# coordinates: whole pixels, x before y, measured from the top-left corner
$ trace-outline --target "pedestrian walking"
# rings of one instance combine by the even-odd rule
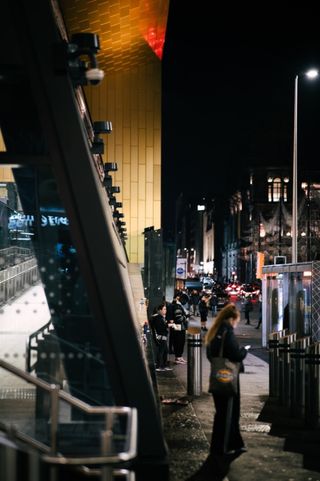
[[[245,300],[244,309],[245,316],[246,322],[245,324],[248,325],[250,325],[250,313],[253,309],[251,298],[248,295]]]
[[[259,314],[258,325],[257,323],[256,329],[259,329],[262,322],[262,296],[263,295],[259,294],[258,303],[259,301]]]
[[[206,326],[209,308],[210,295],[208,294],[203,294],[199,302],[198,308],[199,308],[200,317],[201,325],[201,330],[204,331],[208,331],[207,327]]]
[[[238,391],[235,395],[226,397],[216,393],[212,394],[215,407],[215,411],[210,449],[210,453],[205,461],[198,471],[186,481],[222,481],[227,474],[232,461],[242,454],[247,451],[244,444],[240,431],[239,423],[240,413],[240,385],[238,380]],[[222,356],[227,358],[231,361],[241,363],[241,367],[240,371],[244,371],[242,361],[246,357],[248,346],[244,347],[240,347],[235,336],[234,331],[240,320],[240,313],[234,304],[227,304],[218,314],[206,336],[207,354],[209,361],[213,358],[219,356],[222,341],[223,343],[223,349]]]
[[[192,290],[190,297],[190,312],[195,316],[199,315],[198,305],[200,298],[200,296],[198,290],[194,289],[195,290]]]

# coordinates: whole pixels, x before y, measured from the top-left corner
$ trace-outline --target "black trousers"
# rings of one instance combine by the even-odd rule
[[[216,412],[214,418],[210,451],[209,455],[195,475],[194,479],[210,481],[223,481],[229,470],[230,465],[237,455],[228,454],[228,452],[244,447],[244,443],[240,433],[239,421],[240,415],[240,395],[233,397],[227,398],[215,395],[213,396]],[[239,393],[239,384],[238,391]]]
[[[176,358],[181,357],[183,353],[185,344],[185,330],[177,331],[179,330],[172,330],[171,334],[173,343],[174,353]]]
[[[208,312],[209,311],[203,312],[200,311],[200,319],[201,323],[205,323],[207,322]]]
[[[166,367],[167,364],[168,348],[167,340],[160,340],[158,345],[157,348],[157,358],[156,367],[158,368],[162,368]]]
[[[239,421],[240,415],[240,399],[239,386],[238,388],[238,394],[233,397],[226,398],[215,394],[213,398],[216,410],[214,418],[211,442],[210,451],[211,454],[223,454],[229,451],[244,447],[244,443],[240,431]]]

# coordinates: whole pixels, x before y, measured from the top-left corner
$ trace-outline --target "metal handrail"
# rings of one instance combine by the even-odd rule
[[[52,324],[52,320],[51,320],[30,335],[27,343],[26,350],[26,370],[29,374],[30,373],[32,372],[36,364],[35,362],[31,367],[31,351],[37,349],[37,346],[33,346],[31,345],[32,341],[36,338],[38,342],[37,337],[44,334],[45,331],[50,331],[50,325]]]
[[[35,338],[38,341],[37,337],[43,335],[46,331],[51,333],[50,334],[51,339],[53,339],[66,346],[68,346],[78,352],[86,356],[95,361],[99,364],[104,365],[104,362],[100,359],[92,355],[89,356],[87,351],[81,348],[74,343],[72,343],[52,333],[54,326],[52,320],[51,320],[30,335],[27,343],[26,350],[27,348],[26,357],[26,371],[30,373],[35,369],[36,362],[31,366],[31,350],[37,350],[37,345],[30,345]],[[52,324],[52,331],[50,332],[50,328]]]
[[[50,384],[0,359],[0,367],[8,371],[22,379],[50,393],[51,397],[51,445],[50,447],[30,437],[24,433],[18,430],[14,430],[14,433],[17,437],[44,452],[43,456],[43,460],[48,463],[58,465],[113,464],[133,459],[137,453],[137,409],[133,407],[93,406],[86,403],[60,389],[60,385]],[[64,401],[88,414],[105,414],[106,429],[101,432],[101,450],[103,454],[99,456],[77,457],[69,457],[57,452],[57,444],[56,440],[59,412],[59,399]],[[108,453],[112,439],[112,427],[114,415],[121,415],[126,414],[128,419],[127,428],[127,450],[114,454]]]
[[[9,277],[5,279],[0,281],[0,284],[3,284],[7,282],[16,278],[17,277],[21,276],[21,275],[31,271],[32,270],[38,267],[36,262],[33,266],[29,267],[21,272],[19,272],[16,274],[12,275]],[[12,266],[9,268],[7,269],[12,269],[17,266]],[[20,264],[18,265],[21,266],[24,264],[24,262]],[[25,263],[29,262],[30,261],[25,261]]]

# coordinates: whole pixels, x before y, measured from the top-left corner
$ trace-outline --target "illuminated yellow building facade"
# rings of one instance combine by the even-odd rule
[[[120,187],[120,192],[117,196],[117,201],[122,202],[128,237],[126,247],[130,263],[144,263],[144,228],[152,226],[158,230],[161,225],[161,60],[165,36],[169,0],[152,0],[147,3],[137,0],[62,0],[61,5],[69,34],[81,32],[91,32],[99,35],[100,43],[100,51],[97,56],[100,68],[104,70],[106,76],[99,86],[85,88],[87,100],[93,121],[108,120],[112,122],[113,132],[104,138],[105,144],[104,162],[117,162],[118,170],[113,173],[113,185]],[[0,182],[12,182],[11,169],[4,167],[0,171]],[[0,152],[6,149],[0,132]]]
[[[108,120],[112,122],[113,130],[111,134],[103,136],[105,143],[104,162],[117,162],[118,169],[113,175],[113,185],[120,187],[120,194],[117,194],[117,201],[122,202],[128,237],[126,245],[129,261],[135,263],[144,263],[144,228],[151,226],[158,230],[161,225],[161,61],[168,11],[169,0],[152,0],[147,3],[140,0],[96,0],[89,2],[85,0],[63,0],[62,6],[69,33],[90,32],[98,34],[100,41],[100,51],[97,56],[100,68],[104,70],[106,76],[100,85],[86,88],[86,96],[93,121]]]

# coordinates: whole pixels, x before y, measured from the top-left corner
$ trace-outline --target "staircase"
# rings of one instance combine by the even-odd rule
[[[0,400],[0,457],[1,461],[0,472],[0,481],[78,481],[88,479],[100,481],[112,481],[116,479],[130,481],[135,481],[135,475],[132,469],[132,465],[137,453],[137,412],[136,408],[107,406],[93,406],[62,390],[59,385],[46,382],[0,359],[0,367],[29,383],[34,390],[42,393],[42,398],[46,400],[47,410],[37,408],[37,396],[16,400]],[[79,415],[74,416],[75,410]]]

